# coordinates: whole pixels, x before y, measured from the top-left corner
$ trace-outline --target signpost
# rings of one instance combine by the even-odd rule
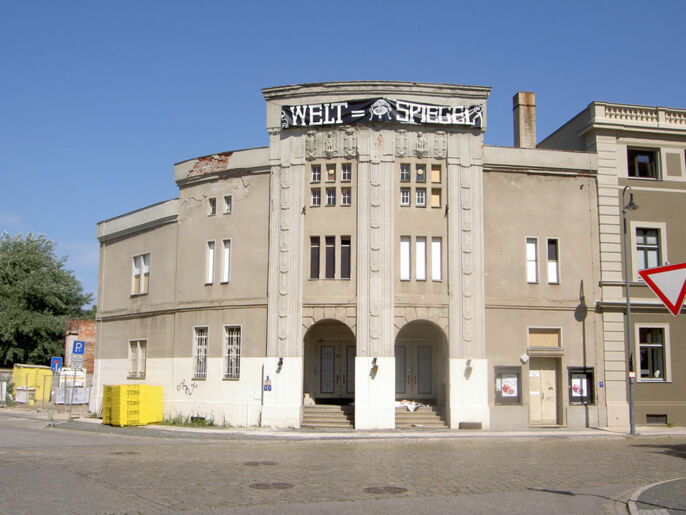
[[[650,269],[642,270],[638,272],[645,282],[660,299],[668,309],[675,317],[679,315],[686,297],[686,263],[674,265],[668,265]]]

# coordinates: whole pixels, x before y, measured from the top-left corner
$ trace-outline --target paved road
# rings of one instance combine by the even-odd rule
[[[43,421],[0,415],[0,513],[157,513],[161,512],[278,514],[291,513],[554,513],[558,514],[625,513],[629,495],[645,485],[686,476],[686,437],[584,437],[496,439],[418,439],[350,441],[294,441],[197,438],[183,434],[171,439],[149,436],[152,432],[120,431],[94,432],[76,424],[48,429]]]

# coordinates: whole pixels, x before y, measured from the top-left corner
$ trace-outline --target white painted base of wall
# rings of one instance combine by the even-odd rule
[[[607,407],[607,426],[616,428],[629,429],[630,425],[629,402],[608,402]]]
[[[488,401],[488,359],[450,359],[450,400],[449,413],[450,427],[454,429],[459,428],[460,422],[480,422],[483,429],[488,429],[490,425],[490,411]]]
[[[271,391],[262,391],[263,399],[261,425],[268,427],[285,428],[290,427],[299,428],[302,420],[303,392],[303,375],[304,363],[302,357],[284,357],[282,367],[278,367],[279,358],[267,356],[264,360],[263,386],[268,377],[271,384]]]
[[[355,357],[355,429],[395,429],[395,358],[387,357],[383,358],[379,357],[376,362],[376,371],[372,373],[372,357]]]

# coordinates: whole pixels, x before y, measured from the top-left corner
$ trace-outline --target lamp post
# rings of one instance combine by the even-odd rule
[[[630,420],[630,434],[636,435],[635,426],[634,387],[635,377],[631,375],[632,363],[633,337],[633,332],[631,318],[630,287],[630,279],[628,261],[628,244],[627,219],[626,220],[627,209],[636,210],[638,206],[633,199],[632,187],[628,185],[624,187],[622,194],[622,203],[623,207],[622,211],[623,221],[624,251],[624,263],[625,289],[627,320],[627,374],[629,377],[629,398]],[[629,202],[625,203],[625,195],[628,189],[629,193]]]

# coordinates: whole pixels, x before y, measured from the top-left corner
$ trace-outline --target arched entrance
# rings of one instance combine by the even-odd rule
[[[445,335],[441,329],[433,323],[425,320],[418,320],[405,325],[398,333],[395,344],[395,383],[396,401],[409,400],[440,407],[447,404],[449,365],[448,347]]]
[[[344,323],[334,320],[324,320],[318,322],[307,331],[304,340],[305,357],[304,364],[304,395],[314,400],[318,404],[349,404],[354,400],[355,388],[355,371],[356,341],[353,332]]]

